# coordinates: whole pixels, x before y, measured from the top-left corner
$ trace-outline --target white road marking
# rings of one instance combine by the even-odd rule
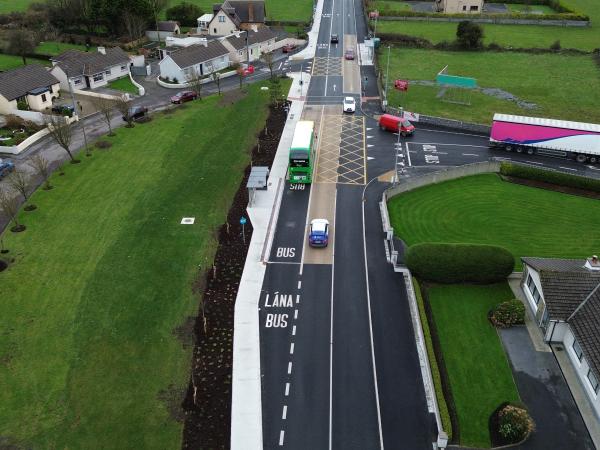
[[[332,365],[333,367],[333,320],[334,306],[333,302],[334,294],[334,279],[335,257],[335,239],[336,235],[335,232],[333,236],[332,251],[331,287],[330,310],[330,350],[329,373],[329,450],[332,450],[332,396],[333,374]],[[337,196],[337,188],[334,195],[334,200],[333,211],[336,212]]]
[[[588,166],[586,166],[587,168],[598,171],[599,169],[600,171],[600,167]]]
[[[286,382],[285,395],[285,396],[289,396],[290,384],[289,382]]]
[[[298,280],[298,285],[297,289],[301,289],[301,282],[302,284],[301,279],[299,282]]]
[[[298,309],[295,309],[294,314],[294,319],[297,319],[298,317]]]
[[[407,142],[407,144],[416,145],[437,145],[448,146],[467,147],[484,148],[488,148],[490,147],[481,145],[463,144],[444,143],[434,142],[414,142],[410,141],[412,142]]]
[[[529,161],[526,163],[531,164],[544,165],[544,163],[533,161]]]
[[[300,302],[300,296],[298,293],[296,296],[296,304],[299,304]]]
[[[292,331],[292,335],[295,336],[296,334],[296,325],[293,325]]]
[[[462,153],[463,156],[474,156],[476,157],[481,155],[478,154],[466,153]]]
[[[287,405],[283,405],[282,418],[282,420],[286,420],[287,414]]]
[[[290,374],[291,374],[292,370],[292,363],[290,360],[288,363],[288,369],[287,373]]]
[[[283,430],[280,431],[279,446],[283,446],[284,442],[284,439],[285,431]]]
[[[560,170],[561,169],[572,171],[578,171],[578,169],[571,168],[567,167],[559,166]]]
[[[296,345],[292,342],[290,345],[290,354],[293,355],[294,351],[294,346]]]
[[[467,133],[455,132],[436,130],[424,128],[419,127],[419,130],[422,130],[434,132],[449,134],[463,135],[468,136],[472,136],[477,137],[488,140],[489,138],[485,136],[482,136],[477,134]]]

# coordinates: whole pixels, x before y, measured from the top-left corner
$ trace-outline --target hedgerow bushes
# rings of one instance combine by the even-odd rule
[[[489,316],[490,320],[496,327],[505,328],[524,323],[525,319],[525,307],[523,303],[517,299],[512,299],[507,301],[506,301],[499,304],[491,311]]]
[[[600,180],[589,178],[558,172],[540,169],[532,167],[503,162],[500,169],[500,174],[513,177],[545,182],[553,184],[598,192],[600,192]]]
[[[488,245],[432,243],[421,243],[410,247],[406,255],[406,262],[407,266],[415,276],[421,280],[433,282],[450,284],[455,283],[492,283],[504,280],[512,271],[514,267],[514,256],[503,247]]]

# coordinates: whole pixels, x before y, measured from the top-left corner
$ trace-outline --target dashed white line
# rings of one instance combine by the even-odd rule
[[[295,344],[292,342],[290,345],[290,352],[288,352],[292,355],[294,352],[294,348]]]
[[[292,363],[290,360],[288,363],[288,369],[287,373],[290,374],[291,374],[292,370]]]
[[[283,430],[280,431],[279,446],[283,446],[284,442],[284,439],[285,431]]]
[[[285,392],[285,396],[289,396],[290,384],[289,382],[286,382]]]
[[[578,169],[571,168],[567,167],[559,166],[560,170],[561,169],[572,171],[578,171]]]
[[[297,289],[301,289],[301,282],[302,284],[301,279],[299,282],[298,280],[298,285]]]
[[[467,153],[462,153],[462,156],[476,156],[474,157],[480,156],[479,154]]]
[[[544,165],[544,163],[533,161],[527,161],[528,164],[531,164]]]
[[[292,331],[292,335],[295,336],[296,334],[296,325],[293,325]]]
[[[299,304],[300,302],[300,296],[298,293],[296,296],[296,304]]]
[[[282,416],[282,420],[286,420],[287,414],[287,405],[284,405],[283,407]]]
[[[298,317],[298,311],[299,310],[295,309],[294,314],[294,319],[297,319]]]

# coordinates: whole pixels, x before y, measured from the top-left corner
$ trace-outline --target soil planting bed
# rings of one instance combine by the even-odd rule
[[[212,270],[200,274],[193,288],[199,295],[203,294],[205,320],[201,308],[193,329],[194,345],[190,383],[182,406],[185,413],[182,448],[187,449],[227,449],[230,445],[231,391],[234,309],[236,297],[253,229],[250,221],[245,225],[246,245],[242,243],[240,217],[247,216],[246,209],[248,198],[246,184],[250,170],[248,166],[228,214],[227,221],[218,231],[219,242]],[[274,158],[286,118],[286,113],[282,107],[272,107],[265,127],[258,137],[259,144],[252,149],[252,165],[270,166]]]

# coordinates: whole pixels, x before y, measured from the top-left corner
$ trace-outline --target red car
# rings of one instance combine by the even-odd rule
[[[171,102],[175,104],[180,104],[185,102],[194,100],[197,98],[197,94],[193,91],[182,91],[171,97]]]
[[[291,52],[296,49],[297,46],[294,44],[287,44],[281,48],[283,53],[287,53]]]
[[[346,60],[353,60],[355,59],[355,55],[354,50],[350,49],[349,49],[345,52],[344,56]]]
[[[243,68],[243,75],[246,76],[250,74],[253,74],[255,70],[254,67],[255,66],[249,65]]]

